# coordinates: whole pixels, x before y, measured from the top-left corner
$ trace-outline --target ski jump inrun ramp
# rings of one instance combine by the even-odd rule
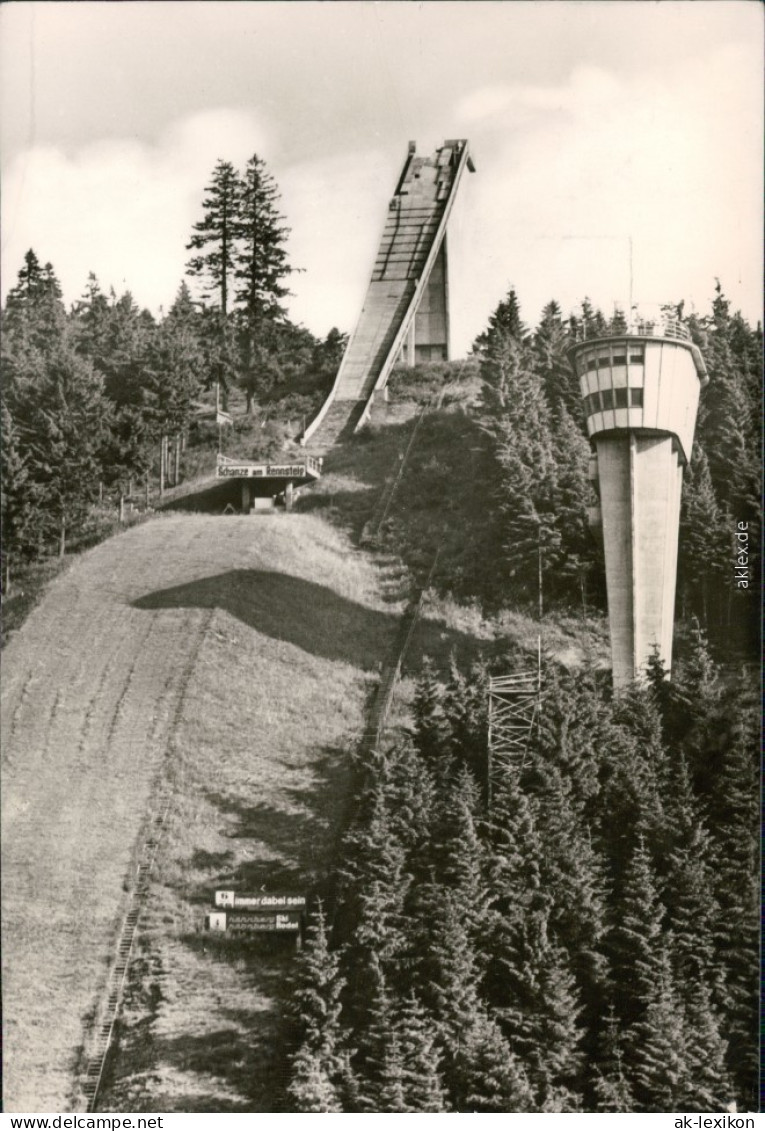
[[[360,317],[350,339],[330,395],[301,437],[302,444],[318,452],[326,452],[341,436],[361,427],[369,415],[376,391],[383,390],[393,365],[402,354],[408,363],[449,358],[447,225],[464,170],[475,171],[466,139],[446,140],[431,157],[418,157],[412,141],[390,206]]]

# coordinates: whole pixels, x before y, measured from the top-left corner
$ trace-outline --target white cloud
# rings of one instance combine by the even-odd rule
[[[535,322],[544,304],[555,297],[567,312],[586,294],[606,309],[629,298],[629,242],[632,238],[635,297],[647,301],[686,299],[705,309],[717,275],[734,303],[753,321],[760,314],[762,147],[761,46],[756,43],[707,47],[668,66],[621,70],[617,51],[606,56],[603,66],[579,66],[555,83],[503,81],[476,68],[473,88],[464,82],[438,121],[427,115],[412,121],[395,145],[369,125],[369,143],[358,145],[351,136],[326,146],[332,127],[323,100],[314,108],[292,107],[311,159],[290,159],[292,135],[264,101],[256,111],[226,107],[178,117],[153,144],[125,137],[71,148],[38,147],[27,150],[11,164],[3,180],[3,285],[8,292],[29,246],[54,265],[70,302],[82,292],[89,270],[94,270],[105,287],[131,288],[138,302],[153,309],[171,302],[187,262],[186,244],[215,161],[221,156],[241,166],[255,150],[264,157],[282,192],[282,210],[290,227],[289,258],[306,272],[293,277],[291,315],[322,335],[333,324],[350,331],[360,308],[382,225],[410,135],[425,153],[434,136],[468,135],[479,172],[466,178],[451,234],[452,328],[456,352],[466,349],[512,282],[517,288],[527,322]]]
[[[187,255],[185,248],[193,222],[199,218],[203,189],[219,156],[242,165],[254,151],[262,152],[268,143],[267,133],[253,115],[233,108],[207,111],[174,123],[155,145],[126,138],[97,141],[69,152],[51,146],[27,149],[14,160],[3,179],[3,295],[14,283],[25,252],[32,246],[43,261],[51,261],[62,284],[67,303],[82,293],[89,271],[94,271],[105,288],[130,289],[139,303],[154,310],[171,302],[183,275]]]
[[[762,118],[760,102],[761,48],[754,45],[719,48],[659,72],[625,76],[593,68],[574,70],[568,82],[557,87],[524,85],[484,88],[459,104],[455,113],[473,121],[469,131],[479,171],[470,187],[471,235],[454,253],[454,330],[461,341],[470,341],[512,282],[517,288],[526,320],[534,324],[546,302],[555,297],[567,312],[586,294],[609,311],[614,301],[627,306],[630,286],[630,237],[633,251],[634,298],[648,302],[685,299],[706,310],[718,275],[728,296],[754,321],[760,313]]]

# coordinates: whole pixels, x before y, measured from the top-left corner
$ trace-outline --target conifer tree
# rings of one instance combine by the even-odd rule
[[[383,780],[378,779],[370,789],[357,825],[348,835],[344,848],[344,864],[339,874],[347,895],[347,904],[353,920],[353,945],[372,950],[381,961],[387,961],[399,952],[402,944],[402,909],[410,879],[405,870],[406,853],[393,834],[388,800]]]
[[[727,1044],[722,1035],[720,1019],[715,1010],[710,992],[703,980],[692,978],[680,985],[684,1006],[683,1013],[684,1027],[683,1042],[687,1067],[684,1091],[676,1109],[694,1111],[728,1111],[735,1094],[726,1063]]]
[[[187,265],[187,273],[194,277],[202,277],[205,281],[207,295],[214,295],[224,321],[229,311],[230,299],[230,285],[234,272],[242,187],[239,176],[230,162],[218,160],[212,174],[212,178],[202,204],[204,217],[194,225],[194,232],[186,249],[201,253],[194,256]]]
[[[583,1033],[578,1021],[581,1011],[579,996],[566,954],[548,933],[550,899],[538,895],[520,923],[505,934],[498,958],[505,975],[503,1001],[498,1010],[501,1026],[510,1045],[526,1067],[538,1103],[543,1110],[577,1110],[581,1102],[579,1091],[583,1058],[581,1045]]]
[[[330,950],[325,916],[321,900],[309,917],[304,948],[301,953],[300,969],[295,1000],[295,1006],[306,1041],[321,1055],[331,1072],[335,1071],[341,1040],[341,1033],[339,1021],[341,1011],[340,996],[344,984],[339,972],[339,957]]]
[[[652,957],[653,982],[645,990],[639,1015],[626,1030],[625,1039],[629,1052],[627,1072],[635,1099],[635,1111],[662,1112],[679,1110],[683,1098],[687,1093],[690,1069],[685,1042],[682,1005],[679,1000],[672,977],[667,940],[659,938],[656,942]]]
[[[327,1071],[325,1063],[320,1055],[307,1044],[302,1044],[292,1061],[292,1075],[288,1091],[294,1111],[300,1113],[342,1113],[343,1109],[336,1089]]]
[[[488,738],[488,674],[483,664],[475,663],[465,677],[459,670],[453,655],[450,664],[450,672],[443,696],[443,711],[449,730],[448,748],[452,756],[471,769],[476,781],[484,782],[486,778],[486,754]]]
[[[426,656],[421,671],[417,677],[413,704],[414,726],[413,737],[419,752],[427,764],[433,769],[443,761],[448,739],[448,724],[444,716],[443,703],[443,687],[436,679],[431,658]]]
[[[489,893],[485,878],[485,853],[477,830],[478,790],[471,772],[464,765],[457,768],[444,782],[433,826],[430,855],[434,863],[434,873],[439,883],[449,890],[453,904],[472,940],[476,943],[486,926]]]
[[[426,874],[430,863],[430,847],[431,827],[436,800],[436,787],[434,776],[426,762],[409,739],[387,753],[388,764],[386,794],[388,800],[392,836],[404,851],[406,875]]]
[[[17,563],[30,553],[36,545],[40,533],[39,526],[38,501],[35,497],[35,484],[31,478],[28,464],[30,455],[16,427],[7,402],[7,394],[4,389],[4,398],[0,408],[0,473],[3,489],[0,495],[0,527],[2,531],[2,549],[3,561],[2,588],[5,596],[9,595],[12,573]]]
[[[685,759],[680,755],[673,767],[673,772],[668,783],[668,820],[673,833],[673,843],[666,856],[666,877],[663,888],[663,901],[667,910],[667,923],[672,933],[673,942],[671,956],[675,975],[679,986],[700,982],[711,984],[716,976],[713,931],[719,911],[715,897],[711,865],[711,841],[694,795]]]
[[[468,1019],[460,1036],[460,1044],[450,1079],[454,1096],[455,1109],[462,1112],[495,1113],[533,1112],[538,1110],[524,1067],[503,1037],[498,1024],[480,1007]]]
[[[75,303],[72,313],[72,319],[77,351],[89,359],[102,374],[107,372],[110,358],[112,309],[108,296],[104,294],[94,273],[90,271],[84,295]]]
[[[18,275],[17,284],[8,293],[2,319],[3,341],[4,350],[17,354],[32,350],[47,353],[61,346],[65,337],[67,328],[61,288],[51,263],[41,265],[34,251],[30,249],[25,255],[24,264]]]
[[[411,992],[403,1001],[399,1009],[397,1031],[403,1067],[402,1073],[403,1089],[408,1112],[444,1112],[449,1109],[444,1086],[439,1070],[441,1058],[436,1047],[431,1021],[416,996]]]
[[[617,1014],[623,1025],[628,1026],[643,1016],[658,975],[658,955],[661,944],[664,910],[658,898],[653,868],[644,838],[641,834],[628,866],[619,903],[614,911],[616,919],[609,940]]]
[[[740,1107],[755,1111],[757,1104],[756,1030],[758,1011],[757,960],[758,950],[758,873],[757,710],[745,691],[737,689],[721,701],[715,739],[718,747],[709,752],[716,762],[716,771],[710,784],[709,825],[713,840],[712,849],[714,892],[720,911],[715,924],[715,946],[717,961],[722,970],[725,986],[721,1007],[723,1035],[728,1042],[728,1062]]]
[[[279,368],[275,355],[276,336],[274,328],[285,316],[282,300],[290,293],[284,282],[294,270],[289,263],[285,245],[290,230],[283,224],[284,218],[278,211],[279,191],[263,160],[255,154],[249,160],[241,182],[241,191],[235,230],[236,241],[235,276],[237,283],[236,297],[242,311],[242,340],[243,344],[241,382],[247,397],[247,410],[251,409],[252,399],[261,388],[268,389],[279,376]]]
[[[573,343],[567,328],[564,324],[560,307],[557,302],[552,301],[543,308],[540,320],[533,334],[532,344],[535,366],[543,381],[547,400],[553,410],[563,410],[577,421],[581,420],[581,395],[577,379],[568,358],[568,351]]]
[[[360,1110],[364,1112],[404,1112],[408,1110],[404,1090],[404,1064],[395,1024],[393,1009],[381,964],[375,950],[370,950],[367,964],[369,995],[367,1016],[363,1024],[356,1027],[356,1041],[358,1048],[355,1064],[360,1090]]]
[[[595,1110],[599,1112],[631,1112],[634,1108],[634,1097],[624,1071],[624,1059],[618,1021],[611,1005],[605,1024],[598,1057],[593,1067],[592,1089],[595,1101]]]
[[[103,395],[102,381],[87,361],[77,356],[70,346],[62,343],[50,352],[37,354],[33,367],[29,364],[34,355],[28,355],[18,373],[11,369],[10,375],[19,394],[17,420],[19,444],[29,455],[29,478],[34,481],[38,530],[47,537],[58,536],[59,554],[64,555],[68,535],[86,513],[89,503],[96,496],[101,472],[100,458],[109,421],[109,407]]]
[[[732,527],[729,517],[719,508],[704,447],[698,440],[694,445],[692,459],[686,471],[681,508],[679,565],[681,589],[686,607],[699,615],[704,625],[709,624],[711,599],[723,590],[727,580],[724,566],[728,551],[729,533]]]

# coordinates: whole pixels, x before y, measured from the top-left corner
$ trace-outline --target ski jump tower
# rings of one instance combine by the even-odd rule
[[[447,226],[464,170],[475,171],[466,139],[448,139],[430,157],[417,156],[415,142],[409,143],[407,156],[394,193],[388,204],[385,223],[359,320],[348,344],[332,390],[313,421],[307,426],[300,442],[317,452],[325,452],[342,436],[360,428],[368,419],[377,395],[386,398],[385,387],[392,367],[400,358],[408,364],[449,358],[449,306]]]
[[[705,365],[685,326],[672,319],[661,324],[641,323],[625,331],[578,343],[571,351],[583,398],[588,432],[594,450],[589,471],[600,501],[590,514],[591,525],[603,529],[614,690],[618,692],[644,676],[647,661],[656,645],[668,672],[671,666],[680,507],[683,469],[690,458],[700,392],[709,382]]]

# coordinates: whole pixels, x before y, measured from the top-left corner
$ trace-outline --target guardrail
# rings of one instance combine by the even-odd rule
[[[458,157],[448,196],[425,263],[415,284],[414,290],[398,330],[388,351],[380,371],[366,400],[365,407],[353,431],[359,431],[369,418],[375,393],[384,387],[409,330],[442,243],[458,187],[466,165],[471,167],[468,142],[464,141]],[[314,418],[305,429],[299,443],[303,445],[316,433],[334,401],[343,376],[345,360],[349,357],[361,324],[364,306],[361,310],[332,387],[325,401]],[[358,400],[363,400],[363,391]],[[407,160],[411,160],[411,152]],[[403,174],[399,186],[403,180]]]
[[[432,241],[428,256],[415,286],[415,290],[396,336],[393,341],[385,361],[371,392],[364,410],[354,430],[359,431],[366,422],[371,411],[375,392],[384,388],[410,328],[442,244],[458,188],[465,168],[469,159],[469,146],[465,143],[460,154],[445,207],[438,227]]]

